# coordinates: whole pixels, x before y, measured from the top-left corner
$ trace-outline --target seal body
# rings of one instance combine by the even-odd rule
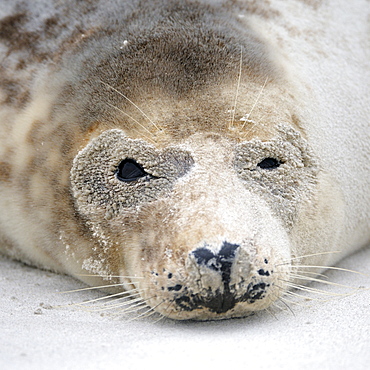
[[[72,275],[91,285],[111,285],[116,290],[135,291],[149,308],[174,319],[213,319],[244,316],[273,305],[302,278],[327,267],[370,241],[370,134],[369,1],[362,0],[350,5],[331,1],[151,1],[39,1],[31,3],[3,0],[0,12],[0,156],[0,248],[5,254],[31,264]]]

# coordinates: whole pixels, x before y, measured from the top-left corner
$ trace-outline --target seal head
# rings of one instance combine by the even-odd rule
[[[116,270],[127,290],[137,289],[146,303],[164,315],[178,319],[204,319],[240,316],[270,306],[283,292],[291,272],[290,261],[292,246],[288,233],[294,223],[304,196],[313,192],[317,168],[306,142],[292,129],[282,127],[278,137],[266,142],[256,139],[241,143],[213,134],[195,134],[176,145],[160,150],[142,140],[127,138],[123,132],[117,129],[106,131],[93,141],[76,156],[71,173],[72,188],[78,211],[88,222],[100,247],[97,252],[84,259],[83,267],[102,276]]]

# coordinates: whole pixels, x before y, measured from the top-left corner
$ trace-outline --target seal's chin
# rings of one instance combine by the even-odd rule
[[[257,253],[251,253],[251,247],[247,248],[247,243],[236,244],[224,241],[219,249],[215,249],[207,245],[195,249],[188,253],[184,266],[179,268],[178,260],[175,266],[168,263],[165,267],[161,266],[151,272],[150,285],[146,288],[140,290],[144,292],[143,298],[149,306],[164,316],[178,320],[214,320],[248,316],[254,312],[262,310],[272,305],[285,291],[284,282],[289,280],[290,270],[290,264],[282,263],[282,259],[270,254],[263,257]]]

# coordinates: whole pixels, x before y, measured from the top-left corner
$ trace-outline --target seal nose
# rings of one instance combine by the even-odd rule
[[[238,244],[234,244],[224,241],[219,251],[215,253],[211,250],[206,245],[191,252],[191,260],[195,262],[194,266],[201,270],[201,279],[205,285],[203,286],[205,291],[197,294],[193,294],[191,298],[185,295],[176,299],[176,303],[183,309],[188,310],[198,309],[201,307],[206,307],[214,312],[223,313],[233,308],[237,304],[234,292],[230,292],[230,284],[233,264],[236,259],[237,250],[241,246]]]
[[[227,284],[230,280],[231,268],[233,263],[235,259],[236,252],[240,245],[238,244],[232,244],[224,241],[222,246],[218,253],[214,253],[209,249],[205,247],[198,248],[192,252],[198,265],[205,266],[213,270],[221,273],[223,282]]]

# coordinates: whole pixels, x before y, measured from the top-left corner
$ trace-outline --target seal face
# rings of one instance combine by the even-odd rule
[[[349,184],[339,185],[325,165],[326,161],[312,138],[312,132],[320,132],[322,124],[305,105],[313,87],[290,71],[289,56],[277,52],[262,33],[271,22],[280,31],[281,13],[263,2],[259,7],[254,2],[134,0],[120,2],[40,1],[35,5],[5,0],[0,20],[0,77],[0,208],[0,245],[2,251],[19,260],[72,275],[93,286],[112,286],[110,290],[133,292],[138,302],[167,317],[178,319],[219,319],[244,316],[274,305],[299,281],[320,270],[298,271],[299,266],[325,266],[336,261],[330,251],[339,250],[349,253],[370,238],[366,217],[359,217],[355,231],[345,215],[351,206],[344,194]],[[368,202],[363,202],[361,215],[370,215]],[[364,186],[357,194],[364,198],[370,194]],[[291,50],[290,35],[282,50]]]
[[[289,262],[291,247],[287,232],[292,226],[298,214],[299,205],[312,198],[318,170],[316,161],[306,142],[292,129],[282,126],[278,137],[266,142],[255,139],[240,143],[212,134],[194,134],[176,146],[172,145],[161,151],[141,140],[128,139],[122,131],[116,129],[106,131],[96,138],[75,156],[71,173],[72,190],[78,211],[87,219],[96,240],[101,246],[98,255],[87,258],[82,263],[87,270],[104,276],[112,250],[118,247],[122,262],[116,263],[121,275],[138,276],[144,279],[121,279],[124,284],[134,286],[151,307],[168,316],[181,319],[188,318],[208,319],[237,316],[269,306],[284,289],[284,281],[289,281],[291,270]],[[279,212],[284,207],[284,218]]]

